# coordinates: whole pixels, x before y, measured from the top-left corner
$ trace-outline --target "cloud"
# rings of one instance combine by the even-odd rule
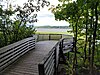
[[[46,7],[42,8],[40,12],[36,13],[38,14],[37,20],[38,18],[38,22],[33,24],[36,26],[42,26],[46,25],[55,26],[68,26],[70,24],[68,22],[62,21],[56,21],[53,13],[50,13],[52,12],[48,10],[49,8],[50,7]],[[58,0],[49,0],[51,3],[51,5],[57,5],[59,3]]]
[[[36,26],[42,26],[46,25],[55,26],[68,26],[70,24],[68,22],[64,21],[56,21],[54,17],[47,17],[49,16],[45,17],[39,18],[38,22],[33,24]]]
[[[51,17],[52,19],[53,15],[51,14],[41,14],[43,15],[39,15],[38,18],[40,18]]]
[[[41,8],[41,11],[37,12],[38,17],[37,15],[38,22],[34,23],[35,26],[41,26],[45,25],[58,26],[68,26],[70,24],[68,22],[62,21],[56,21],[53,13],[50,13],[52,12],[48,10],[50,7],[51,6],[47,7]],[[59,1],[58,3],[58,0],[46,0],[50,2],[50,5],[58,5]],[[16,0],[16,3],[20,5],[21,5],[27,1],[28,0]]]
[[[42,26],[46,25],[55,26],[68,26],[70,24],[68,22],[62,21],[56,21],[54,15],[48,11],[44,11],[46,12],[44,14],[41,10],[41,14],[38,14],[38,18],[37,16],[38,22],[33,24],[36,26]],[[43,13],[43,14],[42,15],[42,13]]]

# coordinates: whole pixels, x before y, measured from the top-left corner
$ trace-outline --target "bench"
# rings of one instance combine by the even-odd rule
[[[4,47],[2,48],[0,48],[0,73],[3,71],[11,64],[17,59],[30,50],[34,48],[35,48],[35,39],[32,37],[28,38],[27,38],[12,44]]]

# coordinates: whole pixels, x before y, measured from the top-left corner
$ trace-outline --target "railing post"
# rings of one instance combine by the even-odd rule
[[[54,70],[54,75],[57,75],[57,65],[56,67],[57,63],[56,58],[57,52],[56,54],[57,50],[55,46],[54,55],[55,57],[54,58],[55,62],[54,60],[54,66],[55,72]]]
[[[49,33],[49,40],[51,40],[51,35]]]
[[[61,33],[61,37],[62,39],[62,35]]]
[[[63,49],[63,45],[64,39],[61,41],[61,45],[62,47],[61,48]]]
[[[39,33],[37,36],[37,43],[39,40]]]
[[[45,75],[44,68],[44,64],[39,64],[38,67],[39,75]]]
[[[61,57],[63,59],[63,63],[66,63],[66,61],[65,57],[63,53],[63,41],[62,39],[59,45],[59,62]],[[62,62],[61,61],[61,63],[62,63]]]

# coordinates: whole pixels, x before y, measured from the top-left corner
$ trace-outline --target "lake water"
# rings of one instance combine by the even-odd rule
[[[67,29],[55,28],[37,28],[35,29],[39,32],[68,32],[66,31],[70,30],[72,29]]]

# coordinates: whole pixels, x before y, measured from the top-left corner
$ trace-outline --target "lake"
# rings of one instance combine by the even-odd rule
[[[37,32],[55,32],[59,33],[60,32],[61,33],[66,32],[72,29],[68,29],[56,28],[36,28]]]

